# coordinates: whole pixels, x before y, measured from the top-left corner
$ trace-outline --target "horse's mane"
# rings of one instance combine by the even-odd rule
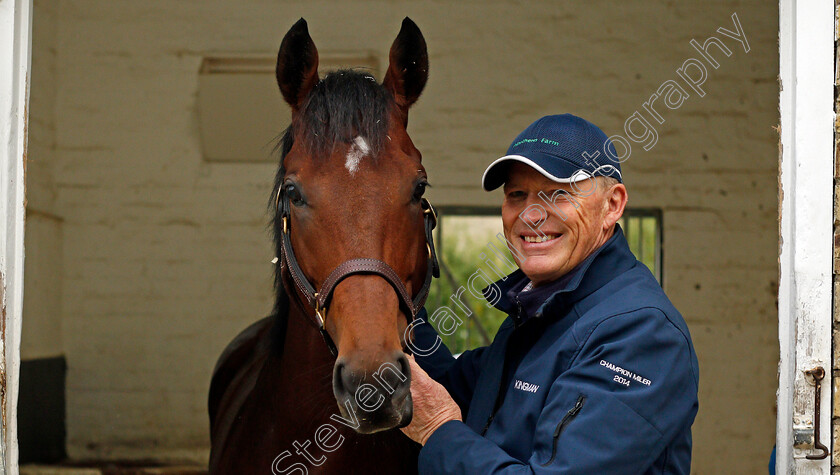
[[[280,257],[282,222],[275,206],[276,196],[285,176],[284,160],[297,139],[301,142],[309,156],[316,160],[328,157],[336,145],[350,143],[358,136],[364,137],[370,148],[369,156],[375,159],[383,146],[389,126],[389,116],[393,103],[392,95],[370,75],[356,70],[338,70],[328,74],[318,82],[302,104],[292,123],[280,136],[274,150],[279,156],[279,163],[268,205],[272,217],[270,224],[276,256]],[[288,322],[290,299],[284,288],[281,267],[278,262],[274,274],[275,302],[272,314],[275,321],[272,332],[272,348],[282,356]]]

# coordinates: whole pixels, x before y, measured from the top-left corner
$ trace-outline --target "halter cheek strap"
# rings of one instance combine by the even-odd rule
[[[283,193],[281,187],[278,191],[277,206],[282,222],[281,250],[280,263],[289,273],[297,288],[314,310],[315,317],[314,322],[333,356],[338,356],[337,347],[325,328],[326,309],[330,298],[337,284],[351,275],[362,274],[378,275],[386,280],[396,291],[402,305],[411,315],[411,322],[423,306],[428,295],[433,277],[439,277],[439,268],[433,238],[433,233],[437,220],[436,212],[427,199],[421,198],[421,204],[424,216],[424,228],[429,259],[424,283],[415,296],[412,298],[402,281],[392,267],[383,261],[371,258],[355,258],[344,262],[332,270],[317,291],[306,278],[296,258],[291,242],[289,225],[290,221],[288,197]]]

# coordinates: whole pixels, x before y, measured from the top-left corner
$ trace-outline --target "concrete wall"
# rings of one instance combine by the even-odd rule
[[[196,105],[199,66],[204,55],[234,53],[274,54],[285,31],[298,17],[305,17],[320,51],[377,51],[383,62],[403,16],[410,15],[424,31],[431,55],[431,77],[423,97],[413,111],[409,131],[422,153],[434,187],[429,194],[436,204],[499,206],[500,195],[482,193],[477,184],[484,165],[501,154],[520,130],[542,114],[572,112],[592,120],[610,134],[622,132],[624,122],[658,89],[690,57],[700,58],[688,41],[715,34],[733,51],[730,58],[714,52],[721,68],[709,69],[703,98],[681,83],[691,97],[676,111],[657,106],[666,123],[657,126],[659,143],[647,152],[638,143],[624,166],[631,206],[663,209],[665,289],[691,327],[701,366],[700,411],[694,427],[694,473],[755,473],[765,468],[774,441],[774,407],[778,350],[775,303],[777,279],[777,204],[778,4],[770,1],[644,2],[357,2],[181,1],[111,2],[99,0],[56,0],[54,58],[37,45],[54,39],[36,28],[35,72],[48,68],[39,62],[55,61],[55,84],[33,85],[33,116],[54,117],[53,175],[57,215],[62,216],[61,324],[68,363],[68,451],[72,457],[203,458],[207,447],[206,394],[215,357],[239,329],[270,311],[272,253],[265,230],[265,208],[275,165],[208,163],[202,159]],[[739,43],[714,32],[720,26],[733,30],[731,15],[736,11],[751,48],[748,54]],[[34,100],[54,86],[54,105]],[[51,133],[46,125],[32,130],[33,141]]]

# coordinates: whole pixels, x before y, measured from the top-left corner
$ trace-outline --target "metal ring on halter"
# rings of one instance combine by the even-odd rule
[[[426,244],[428,253],[428,257],[430,258],[432,257],[432,253],[431,248],[428,242]]]
[[[428,201],[428,200],[425,201],[429,204],[428,208],[424,209],[424,214],[432,214],[432,215],[436,222],[437,221],[437,217],[436,213],[434,209]]]
[[[325,320],[321,312],[322,310],[320,304],[318,300],[319,293],[315,292],[313,298],[314,296],[315,309],[315,313],[320,323],[321,328],[325,328]]]
[[[287,231],[287,218],[288,217],[284,216],[282,218],[282,223],[283,227],[282,228],[282,232],[285,234]]]

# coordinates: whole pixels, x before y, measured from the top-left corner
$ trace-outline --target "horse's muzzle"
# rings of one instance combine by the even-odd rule
[[[405,426],[410,423],[412,416],[412,403],[410,389],[411,377],[408,359],[403,352],[397,351],[389,358],[377,366],[365,365],[355,365],[351,358],[341,356],[335,363],[333,375],[333,390],[343,418],[355,422],[355,430],[360,433],[372,433]]]

